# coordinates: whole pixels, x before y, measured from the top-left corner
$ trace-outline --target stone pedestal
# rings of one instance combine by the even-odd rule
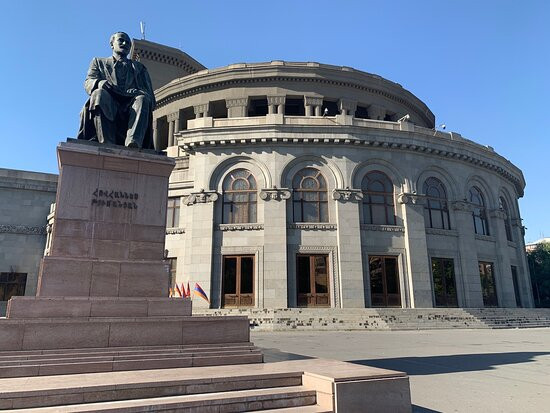
[[[137,150],[78,141],[59,144],[57,149],[60,173],[50,249],[41,264],[36,297],[14,297],[8,302],[7,319],[0,323],[0,350],[27,350],[130,346],[187,345],[197,343],[249,342],[248,319],[244,317],[222,320],[211,317],[191,317],[191,300],[168,298],[169,279],[168,268],[164,261],[165,231],[168,178],[174,166],[174,160],[151,151]]]

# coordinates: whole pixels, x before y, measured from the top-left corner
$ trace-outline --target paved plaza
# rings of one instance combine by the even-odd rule
[[[308,356],[331,358],[372,366],[405,371],[410,375],[413,412],[550,412],[550,328],[542,329],[472,330],[455,330],[372,332],[252,332],[251,340],[257,345],[265,349],[266,361],[270,361]]]

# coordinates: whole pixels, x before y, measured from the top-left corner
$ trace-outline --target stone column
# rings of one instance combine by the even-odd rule
[[[312,112],[313,113],[317,116],[321,116],[321,109],[323,101],[323,97],[311,96],[304,96],[305,111],[305,115],[308,116],[312,116]]]
[[[275,114],[284,115],[284,106],[286,98],[286,96],[269,96],[267,97],[268,105],[268,114]]]
[[[386,110],[383,108],[379,106],[375,105],[370,105],[368,108],[368,115],[369,119],[378,120],[384,120],[386,114]]]
[[[153,142],[155,150],[159,151],[161,150],[160,145],[158,134],[158,119],[154,119],[152,122],[153,138]]]
[[[405,226],[405,236],[407,279],[410,298],[410,304],[412,308],[428,308],[433,307],[432,290],[430,275],[430,264],[428,258],[424,214],[424,198],[415,194],[403,193],[398,196],[399,203],[402,204],[403,217]]]
[[[184,261],[184,274],[188,276],[192,283],[190,285],[192,289],[195,282],[199,283],[212,301],[212,267],[213,245],[214,217],[214,203],[218,198],[218,194],[214,191],[201,191],[191,193],[187,198],[185,202],[186,206],[186,237]],[[208,303],[201,299],[193,301],[194,308],[208,308]]]
[[[235,99],[226,99],[226,106],[228,110],[228,118],[242,117],[246,117],[247,115],[248,98],[239,98]]]
[[[287,236],[286,213],[286,200],[290,198],[291,194],[289,190],[284,188],[271,188],[267,189],[262,189],[259,196],[264,202],[264,244],[263,301],[259,305],[265,308],[283,308],[288,307],[287,268]]]
[[[341,113],[339,114],[346,116],[354,116],[356,111],[357,103],[356,101],[352,101],[347,99],[340,99],[339,101],[339,105]]]
[[[175,145],[175,136],[174,136],[179,130],[179,112],[180,111],[169,114],[167,117],[168,125],[169,129],[168,136],[168,147],[171,147]]]
[[[474,226],[472,215],[472,208],[471,204],[465,201],[456,201],[451,204],[454,211],[455,224],[458,234],[458,239],[460,255],[460,262],[461,274],[456,274],[456,283],[461,282],[464,296],[463,298],[464,302],[458,304],[465,307],[480,308],[484,307],[481,286]]]
[[[494,236],[496,240],[495,246],[496,260],[495,265],[495,278],[497,293],[499,300],[499,307],[517,307],[516,303],[511,268],[508,242],[504,225],[504,221],[506,218],[506,213],[500,209],[489,211],[489,217],[492,218],[494,232]]]
[[[333,199],[337,201],[336,206],[337,233],[338,239],[338,260],[340,280],[339,280],[341,303],[342,308],[365,308],[364,283],[364,279],[361,248],[361,238],[359,216],[359,205],[363,196],[361,190],[347,189],[335,189],[333,192]]]
[[[534,308],[534,303],[533,292],[530,275],[530,272],[525,251],[525,245],[524,240],[525,228],[522,224],[521,218],[515,218],[511,220],[512,228],[512,236],[516,244],[516,251],[518,266],[518,282],[520,290],[521,301],[524,308]]]

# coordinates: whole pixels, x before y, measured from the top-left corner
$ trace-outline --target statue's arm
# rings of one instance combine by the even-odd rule
[[[85,91],[89,96],[96,89],[101,88],[107,81],[104,75],[99,67],[98,59],[94,58],[90,64],[84,84]]]

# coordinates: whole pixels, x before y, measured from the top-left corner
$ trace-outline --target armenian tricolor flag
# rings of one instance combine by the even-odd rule
[[[183,297],[182,293],[178,285],[177,284],[176,282],[175,287],[177,294],[178,292],[179,297]]]
[[[204,299],[209,303],[209,300],[206,294],[203,289],[202,289],[198,283],[195,283],[194,294]]]
[[[190,298],[191,296],[191,292],[189,282],[187,282],[187,297]]]

